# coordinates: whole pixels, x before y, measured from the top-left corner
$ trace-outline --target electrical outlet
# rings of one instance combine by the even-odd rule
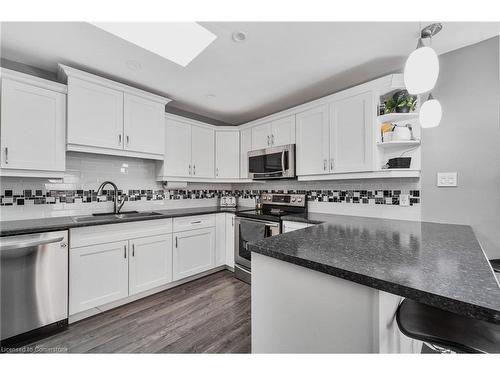
[[[410,205],[409,194],[400,194],[399,197],[399,205],[402,206],[408,206]]]
[[[457,185],[457,172],[438,172],[437,175],[437,186],[440,187],[456,187]]]

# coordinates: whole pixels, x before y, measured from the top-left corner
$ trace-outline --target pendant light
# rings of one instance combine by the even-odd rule
[[[430,128],[438,126],[441,120],[442,114],[442,109],[441,105],[439,101],[433,98],[432,94],[429,94],[428,99],[422,105],[420,109],[419,116],[419,121],[422,128]]]
[[[418,41],[416,50],[410,54],[406,62],[404,72],[404,80],[407,91],[411,94],[421,94],[432,90],[437,80],[439,73],[439,63],[437,55],[433,48],[424,45],[423,39],[430,39],[442,29],[442,25],[439,23],[434,23],[421,30],[421,35]]]

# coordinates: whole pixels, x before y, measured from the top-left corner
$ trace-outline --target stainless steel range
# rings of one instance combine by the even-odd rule
[[[282,232],[282,217],[286,215],[299,215],[306,212],[306,196],[302,194],[264,193],[259,197],[263,208],[247,211],[237,212],[235,222],[235,276],[249,284],[251,280],[251,254],[248,248],[248,243],[260,240],[269,237],[277,235]]]

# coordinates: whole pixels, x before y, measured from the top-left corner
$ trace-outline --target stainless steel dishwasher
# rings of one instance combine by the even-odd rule
[[[25,343],[67,326],[68,322],[68,235],[67,231],[52,232],[5,237],[0,238],[0,314],[1,318],[0,333],[2,347],[7,347],[21,343]]]

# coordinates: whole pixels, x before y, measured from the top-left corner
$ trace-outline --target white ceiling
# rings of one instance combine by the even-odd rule
[[[416,46],[419,26],[417,22],[394,23],[386,22],[318,22],[314,23],[306,22],[200,22],[218,37],[185,68],[104,31],[90,24],[81,22],[63,23],[4,23],[1,32],[1,57],[52,72],[57,71],[57,63],[62,63],[89,71],[167,96],[174,100],[167,105],[230,124],[240,124],[278,111],[403,68],[405,58]],[[443,31],[434,38],[433,46],[440,54],[499,35],[499,23],[462,22],[458,23],[443,23]],[[247,40],[236,44],[231,37],[234,31],[246,32]],[[163,40],[158,34],[158,44]]]

